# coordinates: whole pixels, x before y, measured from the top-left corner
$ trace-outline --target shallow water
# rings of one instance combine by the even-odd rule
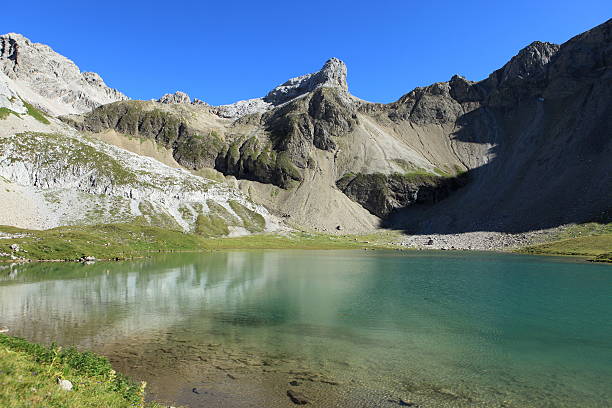
[[[395,406],[400,396],[425,406],[540,407],[611,407],[612,396],[612,267],[563,259],[503,254],[376,251],[232,251],[201,254],[179,254],[123,263],[73,264],[42,264],[18,266],[0,271],[0,324],[10,327],[10,334],[45,343],[71,344],[105,353],[117,368],[149,383],[151,397],[195,406],[291,406],[286,389],[303,392],[315,406]]]

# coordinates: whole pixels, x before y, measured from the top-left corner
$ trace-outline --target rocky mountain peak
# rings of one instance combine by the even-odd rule
[[[188,94],[180,91],[176,91],[175,93],[171,94],[165,94],[159,99],[156,101],[165,104],[192,104],[191,99]]]
[[[336,58],[330,58],[324,65],[319,73],[318,73],[321,80],[321,86],[325,86],[336,87],[348,91],[347,76],[347,69],[346,64],[342,61]]]
[[[290,79],[281,85],[275,88],[265,96],[263,100],[274,105],[279,105],[304,94],[315,90],[321,87],[333,87],[348,92],[348,87],[346,79],[347,75],[347,69],[345,63],[336,58],[331,58],[325,63],[320,71]]]
[[[551,59],[559,50],[559,45],[547,42],[535,41],[523,49],[498,71],[498,76],[499,84],[515,78],[522,79],[541,73],[545,65],[549,63]]]
[[[122,100],[128,99],[125,95],[114,89],[109,88],[98,74],[90,72],[81,72],[74,62],[56,52],[50,47],[46,45],[32,42],[21,34],[9,33],[0,36],[0,79],[16,94],[49,113],[53,115],[60,115],[87,112],[100,105]]]
[[[289,80],[271,90],[265,97],[246,100],[227,105],[216,106],[213,111],[218,115],[225,118],[237,118],[249,114],[266,112],[277,106],[284,104],[294,99],[316,90],[322,87],[332,87],[348,94],[347,75],[347,69],[345,63],[335,57],[327,60],[321,69],[317,72],[289,79]]]

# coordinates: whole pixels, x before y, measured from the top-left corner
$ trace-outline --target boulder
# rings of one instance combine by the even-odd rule
[[[61,389],[66,391],[70,391],[73,389],[73,385],[70,381],[58,378],[58,384]]]

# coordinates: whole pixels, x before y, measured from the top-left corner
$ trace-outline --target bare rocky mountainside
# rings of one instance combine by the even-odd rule
[[[473,82],[457,75],[447,81],[415,89],[390,104],[369,103],[350,94],[345,63],[332,57],[318,72],[290,79],[262,97],[215,107],[181,92],[165,95],[155,101],[128,100],[124,95],[107,87],[97,74],[81,73],[73,63],[48,48],[11,33],[0,37],[0,108],[11,112],[0,123],[0,174],[17,189],[44,196],[53,188],[82,192],[103,201],[115,196],[130,203],[129,216],[140,216],[143,199],[167,214],[186,230],[197,228],[197,217],[208,217],[205,225],[227,224],[238,232],[248,224],[228,202],[235,200],[250,211],[265,217],[268,230],[278,229],[283,224],[317,231],[358,233],[371,231],[382,226],[414,234],[523,233],[593,220],[608,220],[612,203],[612,57],[611,20],[560,45],[535,41],[483,81]],[[148,187],[121,188],[112,175],[101,176],[104,159],[97,170],[49,158],[35,145],[44,146],[51,141],[64,150],[75,140],[113,158],[133,156],[139,164],[127,171]],[[182,187],[180,182],[140,178],[148,166],[181,176],[191,187]],[[44,111],[48,126],[28,115],[28,107]],[[28,154],[18,151],[16,146],[41,137]],[[184,196],[200,191],[199,182],[209,185],[200,196]],[[58,219],[55,224],[84,221],[72,215],[69,221]],[[30,131],[59,134],[53,139]],[[61,195],[57,200],[59,208],[70,197]],[[213,211],[213,203],[220,203],[224,210]],[[92,181],[89,170],[97,174]]]
[[[25,228],[44,229],[65,225],[94,224],[117,222],[137,222],[198,233],[206,236],[237,235],[285,229],[281,221],[221,178],[192,173],[172,161],[164,160],[164,152],[153,144],[133,142],[134,152],[79,132],[57,119],[57,115],[87,112],[101,105],[128,99],[125,95],[106,86],[96,73],[82,73],[75,64],[45,45],[33,43],[17,33],[0,36],[0,224]]]

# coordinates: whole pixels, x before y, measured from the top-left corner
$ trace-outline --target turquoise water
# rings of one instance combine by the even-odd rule
[[[265,385],[263,378],[282,383],[302,369],[328,380],[306,382],[315,406],[338,406],[394,406],[388,400],[401,394],[427,406],[612,407],[612,266],[541,257],[502,254],[374,251],[231,251],[206,254],[182,254],[124,263],[102,263],[88,266],[72,264],[44,264],[17,266],[0,271],[0,325],[9,326],[11,333],[36,341],[75,345],[103,352],[122,369],[151,382],[153,395],[183,400],[197,407],[198,402],[170,388],[183,389],[214,360],[227,365],[221,369],[244,373],[235,393],[247,394],[260,385],[270,402],[286,398],[275,384]],[[247,364],[244,356],[271,360],[274,371]],[[156,386],[156,377],[163,377],[166,370],[182,374],[170,384]],[[196,360],[203,349],[212,350],[211,344],[223,346],[225,352]],[[174,355],[171,360],[162,358],[159,349]],[[253,375],[263,379],[253,386]],[[210,387],[223,386],[210,379]]]

